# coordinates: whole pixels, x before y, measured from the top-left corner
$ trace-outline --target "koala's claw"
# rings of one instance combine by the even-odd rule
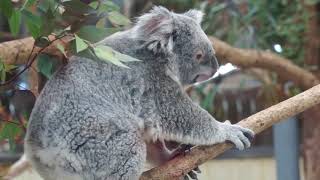
[[[184,176],[184,180],[190,180],[190,179],[194,180],[198,180],[197,174],[201,173],[200,169],[198,168],[200,167],[197,167],[191,171],[186,175]]]
[[[251,141],[252,141],[254,136],[254,132],[251,130],[247,128],[244,128],[238,125],[233,125],[228,122],[224,123],[223,122],[224,129],[225,127],[225,132],[227,132],[226,140],[231,142],[235,145],[237,149],[242,150],[251,146]]]

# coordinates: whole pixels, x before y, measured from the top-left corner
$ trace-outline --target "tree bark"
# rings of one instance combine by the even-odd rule
[[[0,44],[0,58],[4,63],[9,64],[19,65],[22,64],[26,64],[29,56],[33,57],[34,56],[38,53],[41,48],[36,47],[31,55],[30,54],[34,45],[35,40],[31,37],[30,37],[22,39],[9,41],[1,43]],[[63,59],[64,55],[55,46],[59,43],[63,46],[67,47],[67,45],[70,40],[70,38],[66,37],[56,41],[46,48],[43,52],[58,57],[59,59]]]
[[[244,127],[252,129],[255,133],[259,133],[264,130],[268,128],[274,124],[280,122],[280,121],[296,115],[301,112],[306,110],[320,103],[320,84],[310,89],[280,103],[270,107],[247,118],[239,122],[238,124]],[[232,145],[227,143],[216,144],[218,145],[208,146],[200,146],[194,148],[189,152],[184,155],[179,156],[159,167],[152,169],[148,171],[144,172],[140,180],[145,180],[156,179],[167,180],[178,179],[201,164],[215,157],[224,152],[232,147]]]

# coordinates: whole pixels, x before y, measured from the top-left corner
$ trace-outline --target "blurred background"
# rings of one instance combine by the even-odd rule
[[[320,0],[259,0],[139,0],[113,0],[121,8],[121,12],[134,21],[134,17],[138,16],[146,12],[154,5],[161,5],[176,12],[184,12],[192,8],[199,9],[205,13],[202,27],[208,36],[213,36],[236,48],[261,50],[275,53],[283,57],[290,59],[292,63],[319,76],[320,58]],[[320,179],[320,108],[316,107],[272,127],[255,137],[252,148],[244,151],[231,150],[201,166],[202,172],[198,179],[209,180],[219,179],[234,180],[313,180]],[[223,121],[227,119],[235,123],[259,111],[301,92],[303,89],[292,82],[278,77],[276,73],[260,68],[241,68],[221,58],[221,67],[213,80],[208,83],[189,88],[188,93],[190,97],[208,111],[217,119]],[[9,165],[17,160],[23,152],[23,139],[26,128],[26,124],[36,98],[33,90],[35,82],[40,91],[47,79],[45,75],[34,70],[23,73],[14,83],[0,87],[0,176],[5,173]],[[13,36],[10,30],[8,21],[0,11],[0,41],[3,42],[30,36],[22,22],[18,36]],[[34,171],[28,171],[16,179],[40,179]],[[24,67],[18,66],[12,73],[5,73],[8,79]]]

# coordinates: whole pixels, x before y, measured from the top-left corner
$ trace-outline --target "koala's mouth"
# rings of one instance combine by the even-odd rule
[[[195,77],[193,82],[196,83],[201,83],[209,80],[212,79],[215,73],[216,72],[212,70],[210,71],[200,73],[197,75]]]
[[[212,74],[208,75],[210,74],[200,74],[196,76],[195,81],[196,82],[201,82],[205,81],[209,79],[214,75]]]

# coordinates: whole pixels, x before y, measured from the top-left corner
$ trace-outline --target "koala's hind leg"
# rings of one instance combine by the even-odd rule
[[[109,137],[100,137],[94,140],[88,140],[87,143],[80,145],[76,152],[72,150],[60,150],[64,153],[49,153],[50,147],[45,148],[40,150],[36,150],[29,154],[29,156],[33,166],[44,179],[49,180],[61,180],[59,179],[68,180],[138,180],[142,172],[146,157],[146,147],[145,143],[138,133],[139,132],[135,132],[124,130],[113,130]],[[41,152],[45,152],[52,157],[48,158],[41,156]],[[68,149],[71,147],[67,145],[59,148],[63,149]]]
[[[101,180],[138,180],[142,173],[143,169],[146,159],[146,145],[143,139],[135,133],[121,132],[115,134],[112,138],[112,140],[106,142],[106,144],[110,149],[108,153],[108,161],[100,162],[105,164],[105,168],[108,168],[108,173],[105,178],[101,178]],[[102,172],[104,172],[103,170],[104,168],[101,168]]]

